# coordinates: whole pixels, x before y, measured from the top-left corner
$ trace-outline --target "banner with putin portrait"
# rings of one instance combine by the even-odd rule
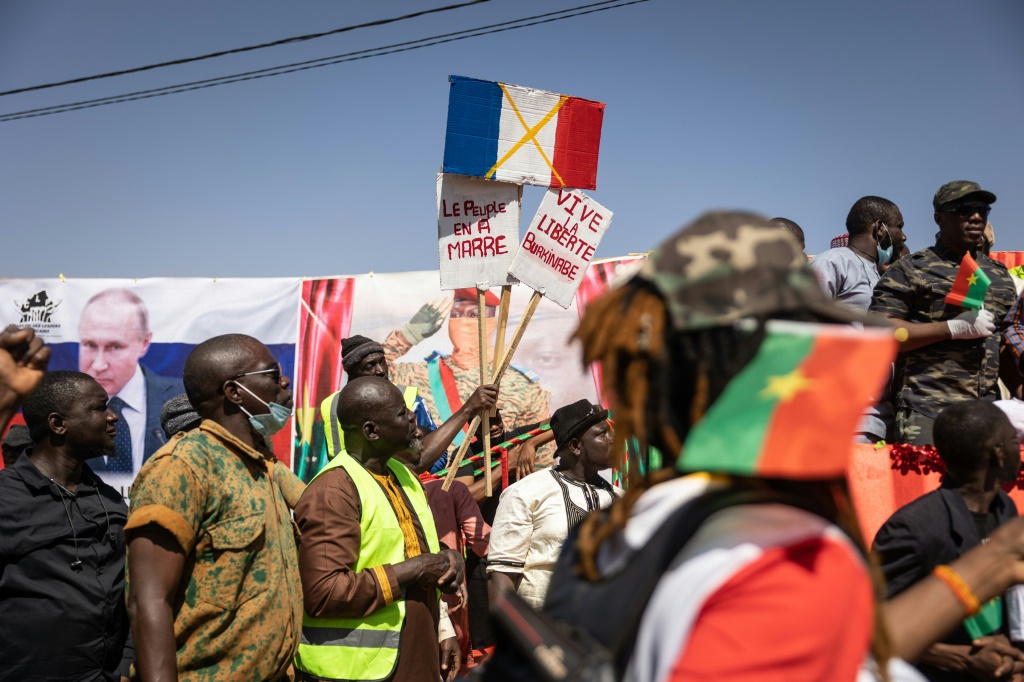
[[[110,405],[128,427],[125,435],[119,429],[117,453],[88,461],[90,466],[113,487],[126,490],[144,461],[168,440],[160,421],[162,407],[170,399],[184,392],[181,376],[186,357],[197,344],[213,336],[230,333],[247,333],[266,344],[286,375],[292,376],[295,365],[301,280],[297,278],[251,279],[152,278],[148,279],[12,279],[0,281],[0,323],[34,327],[53,350],[50,369],[78,370],[93,376],[112,398]],[[294,435],[289,427],[274,438],[275,452],[285,463],[290,463]]]

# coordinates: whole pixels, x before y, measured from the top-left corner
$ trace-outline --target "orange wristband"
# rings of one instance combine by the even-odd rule
[[[957,573],[948,565],[939,565],[932,571],[932,575],[942,581],[953,593],[964,609],[968,617],[975,615],[980,609],[980,603],[977,597],[961,576]]]

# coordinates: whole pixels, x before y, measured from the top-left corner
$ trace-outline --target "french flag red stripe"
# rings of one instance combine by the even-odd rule
[[[571,188],[591,189],[596,188],[596,178],[601,132],[605,104],[579,98],[569,98],[558,111],[554,153],[552,163],[558,175],[552,174],[551,187],[565,186]]]

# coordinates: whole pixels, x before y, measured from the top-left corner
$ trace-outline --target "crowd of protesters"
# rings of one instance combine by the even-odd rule
[[[462,404],[443,420],[427,409],[416,366],[393,381],[392,343],[353,335],[340,346],[347,382],[323,401],[325,464],[306,484],[275,458],[272,437],[292,420],[291,382],[264,343],[240,333],[214,337],[194,347],[183,368],[183,392],[162,405],[158,448],[140,468],[129,504],[94,472],[131,454],[124,405],[88,372],[48,371],[49,350],[30,328],[0,331],[0,432],[21,409],[26,425],[6,431],[0,477],[0,680],[311,680],[450,680],[460,674],[499,680],[1024,680],[1024,521],[1003,488],[1018,481],[1024,432],[1024,294],[1005,266],[987,255],[994,241],[988,217],[996,196],[972,181],[943,184],[934,197],[935,243],[910,253],[907,245],[924,235],[906,227],[896,203],[873,195],[856,200],[846,218],[847,234],[807,263],[803,231],[793,220],[736,212],[707,213],[650,253],[640,271],[588,306],[576,335],[586,363],[600,362],[611,411],[583,400],[557,408],[547,424],[531,420],[526,388],[460,385]],[[846,441],[933,446],[946,466],[941,486],[897,511],[866,546],[841,468],[812,478],[798,468],[761,476],[727,463],[688,468],[682,443],[761,350],[768,326],[779,321],[889,329],[899,353],[854,433],[829,432],[829,424],[806,426]],[[437,477],[475,416],[491,413],[492,443],[533,434],[509,452],[509,485],[488,499],[477,465],[458,466],[450,486]],[[990,283],[976,310],[946,303],[967,253]],[[473,290],[456,301],[460,318],[484,317]],[[554,458],[538,463],[537,450],[554,441]],[[611,483],[610,467],[624,471],[622,488]],[[813,441],[794,437],[792,447],[813,450]],[[89,310],[102,323],[104,299]]]

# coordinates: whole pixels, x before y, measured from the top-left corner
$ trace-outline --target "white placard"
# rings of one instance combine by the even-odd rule
[[[568,308],[572,303],[577,290],[603,236],[610,225],[613,213],[578,190],[561,189],[548,191],[530,225],[509,269],[510,275],[564,308]]]
[[[472,287],[482,284],[491,287],[514,283],[507,275],[519,239],[520,189],[518,185],[450,174],[437,174],[437,200],[440,288],[444,290]]]

